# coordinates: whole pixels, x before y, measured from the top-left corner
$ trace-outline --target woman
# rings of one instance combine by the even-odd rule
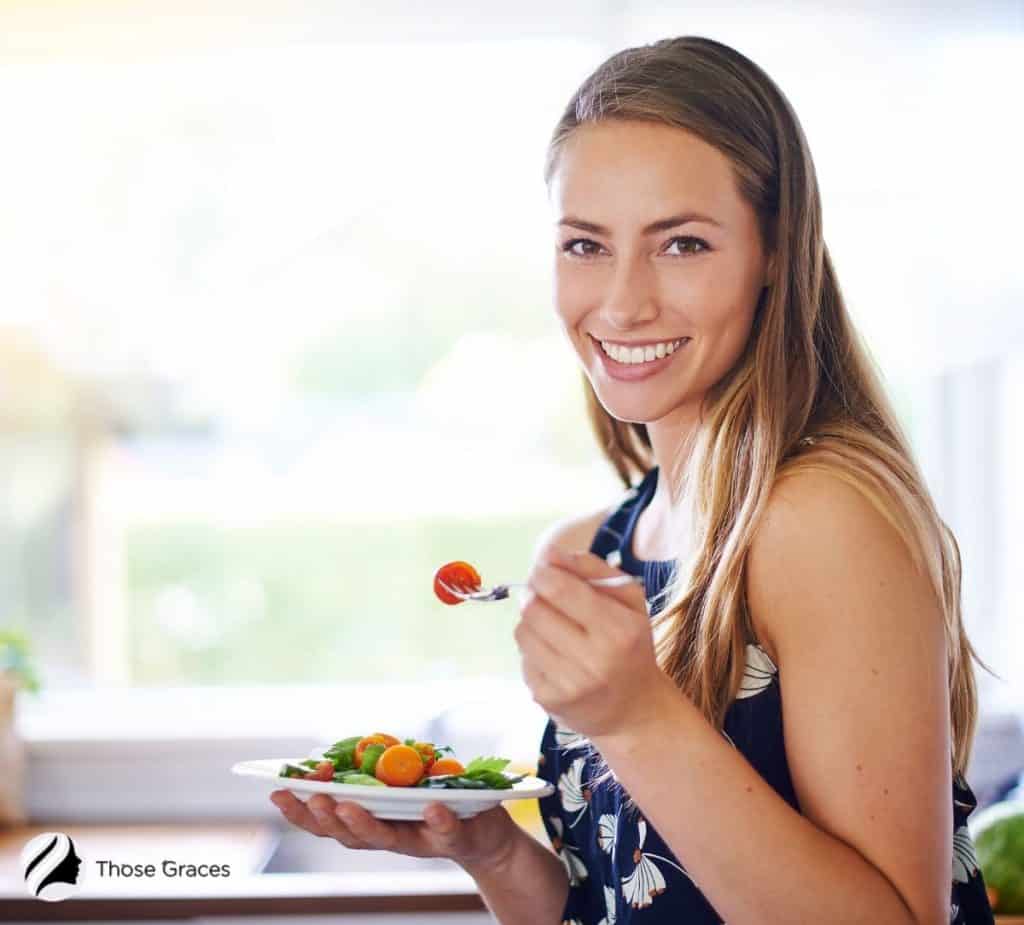
[[[628,489],[613,507],[555,525],[539,544],[515,633],[525,681],[551,718],[542,738],[538,772],[558,788],[540,804],[553,853],[513,825],[502,808],[462,822],[435,803],[423,825],[381,823],[351,804],[316,796],[307,808],[283,791],[272,797],[291,821],[350,846],[451,857],[474,876],[490,908],[502,923],[788,922],[985,923],[993,920],[965,822],[976,801],[964,777],[977,718],[971,647],[961,622],[959,559],[955,540],[939,517],[847,314],[823,239],[815,171],[800,125],[782,93],[758,67],[726,45],[685,36],[619,52],[599,67],[576,92],[552,136],[545,177],[556,215],[555,296],[558,319],[583,368],[589,412],[600,445]],[[644,587],[594,588],[586,579],[626,572],[644,576]]]

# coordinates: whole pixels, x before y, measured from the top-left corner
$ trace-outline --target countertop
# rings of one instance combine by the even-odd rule
[[[267,823],[203,822],[103,825],[53,824],[0,829],[0,921],[59,921],[132,920],[227,916],[254,916],[420,912],[435,914],[486,910],[473,880],[454,864],[440,869],[437,861],[395,869],[324,873],[261,873],[278,845],[282,829]],[[83,859],[80,893],[58,904],[29,897],[23,885],[20,856],[23,846],[35,835],[58,830],[70,836]],[[134,865],[152,864],[159,870],[165,858],[184,864],[229,865],[229,877],[106,877],[98,881],[96,863],[103,858]],[[1024,916],[996,916],[997,925],[1024,925]],[[326,849],[347,851],[324,840]],[[526,826],[533,836],[541,837],[533,825]]]

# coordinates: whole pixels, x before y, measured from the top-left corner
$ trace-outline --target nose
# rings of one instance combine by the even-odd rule
[[[601,304],[601,314],[611,328],[624,331],[633,329],[656,318],[658,313],[652,267],[642,255],[625,257],[615,262]]]

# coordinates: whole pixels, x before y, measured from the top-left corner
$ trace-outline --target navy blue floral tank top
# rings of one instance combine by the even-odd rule
[[[632,922],[704,925],[723,921],[639,809],[625,807],[620,787],[610,780],[593,786],[595,757],[586,739],[549,718],[541,742],[537,775],[556,786],[554,793],[539,800],[543,823],[553,848],[565,866],[569,883],[568,899],[562,913],[563,925],[625,925]],[[765,650],[755,643],[749,643],[744,681],[724,720],[724,735],[794,810],[800,810],[786,761],[778,670]],[[650,614],[655,616],[664,604],[660,594],[669,579],[673,561],[640,561],[632,553],[632,534],[640,513],[650,503],[656,488],[658,470],[655,466],[626,495],[597,531],[589,550],[627,573],[643,576]],[[960,775],[953,781],[954,847],[951,863],[950,925],[993,925],[994,920],[965,820],[976,806],[975,795]]]

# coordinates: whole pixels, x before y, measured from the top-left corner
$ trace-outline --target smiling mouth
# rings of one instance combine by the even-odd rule
[[[692,339],[688,337],[684,337],[649,343],[643,346],[631,347],[627,345],[620,345],[610,341],[601,341],[592,335],[588,334],[597,349],[614,362],[626,366],[642,366],[649,363],[654,363],[671,355],[677,350]]]

